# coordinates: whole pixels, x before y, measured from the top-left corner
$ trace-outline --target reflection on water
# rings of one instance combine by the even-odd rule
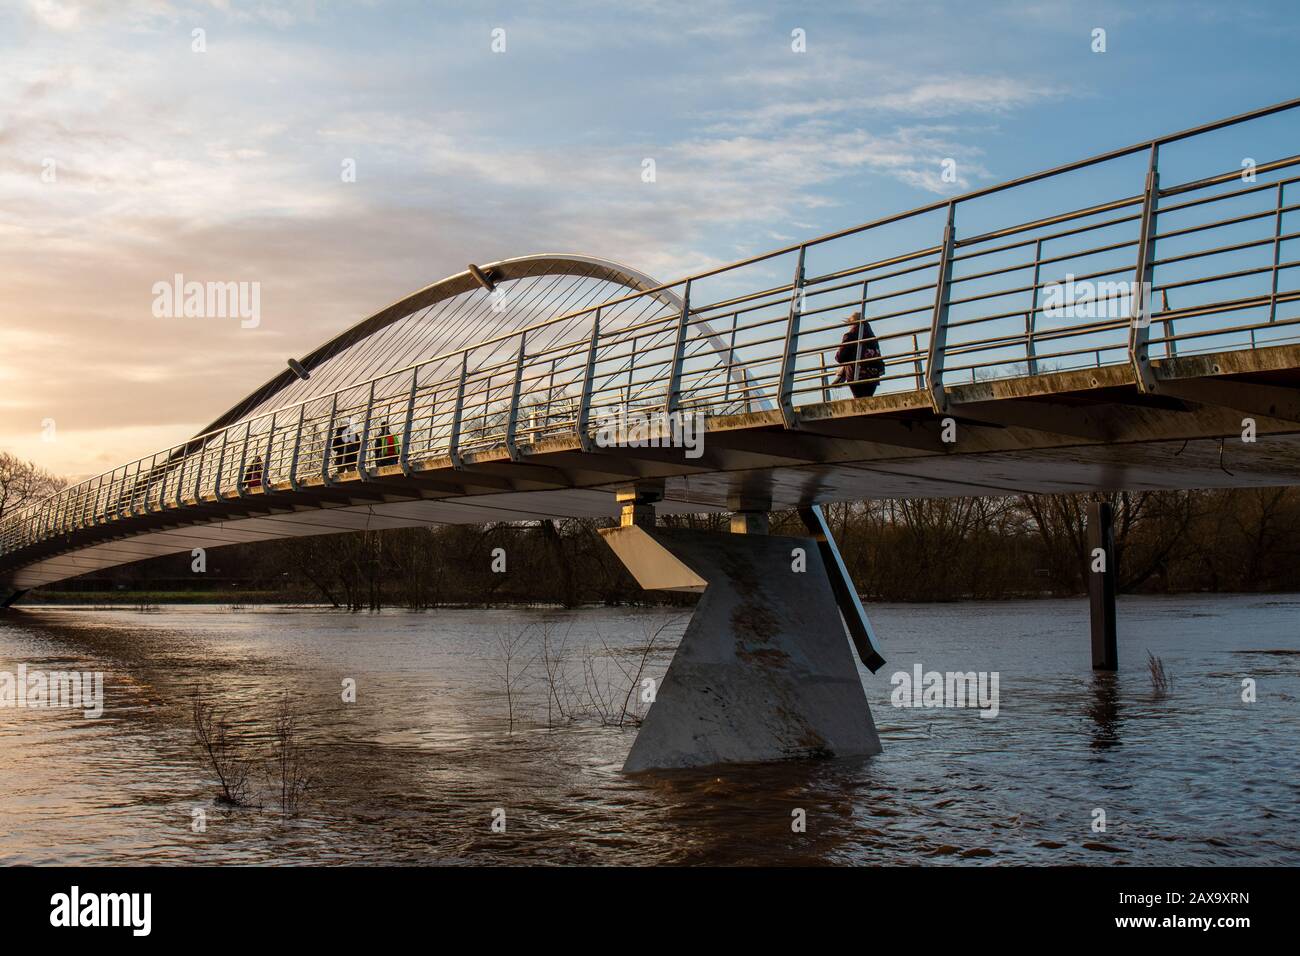
[[[859,863],[1040,863],[1129,864],[1300,863],[1296,760],[1300,729],[1300,597],[1212,597],[1122,600],[1119,674],[1091,673],[1086,601],[875,607],[871,612],[890,662],[879,675],[862,674],[886,751],[869,760],[808,762],[626,777],[619,771],[636,728],[603,725],[575,701],[600,699],[616,715],[643,656],[646,676],[662,675],[684,622],[679,618],[647,653],[645,646],[663,612],[471,610],[351,616],[323,611],[180,608],[145,614],[130,610],[26,609],[0,619],[0,669],[105,671],[105,715],[93,721],[66,710],[0,709],[0,861],[8,863]],[[301,816],[282,820],[261,765],[254,773],[263,808],[227,808],[215,802],[216,783],[192,743],[190,691],[203,686],[252,751],[265,757],[274,715],[285,693],[301,716],[303,754],[316,780]],[[891,708],[889,675],[920,662],[927,670],[1000,672],[1000,716],[988,721],[973,710]],[[552,640],[564,635],[565,698],[547,681],[538,639],[520,643],[511,701],[502,692],[502,641],[546,620]],[[1153,695],[1144,663],[1147,650],[1163,658],[1175,684],[1168,698]],[[1242,678],[1257,681],[1258,703],[1242,702]],[[1108,832],[1092,833],[1093,808],[1106,809]],[[356,704],[340,699],[343,679],[356,680]],[[806,810],[807,832],[792,832],[792,810]],[[506,810],[506,833],[491,831],[492,812]],[[208,815],[205,832],[190,828],[196,807]],[[576,708],[589,716],[569,723],[556,714]]]
[[[1120,742],[1120,702],[1117,674],[1109,671],[1094,672],[1092,679],[1093,698],[1088,702],[1088,714],[1095,724],[1091,747],[1098,749],[1112,747]]]

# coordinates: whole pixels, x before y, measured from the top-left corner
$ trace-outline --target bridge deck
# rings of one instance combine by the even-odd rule
[[[181,510],[129,513],[80,532],[75,543],[52,538],[14,556],[13,585],[22,589],[130,561],[202,547],[350,530],[559,517],[613,517],[617,511],[611,490],[635,481],[660,478],[666,483],[662,513],[722,511],[736,495],[770,498],[774,508],[857,499],[1063,492],[1099,489],[1175,489],[1300,484],[1300,345],[1167,359],[1155,363],[1159,380],[1173,393],[1142,394],[1128,365],[1069,371],[948,388],[948,411],[936,412],[924,390],[804,406],[797,429],[787,429],[777,409],[708,418],[699,459],[687,459],[682,448],[583,448],[578,436],[550,438],[526,449],[525,460],[512,460],[505,446],[468,453],[457,468],[448,455],[417,462],[406,476],[399,465],[386,465],[363,477],[356,469],[302,479],[296,491],[287,480],[235,494],[187,496]],[[1242,442],[1242,418],[1254,418],[1258,441]],[[942,441],[946,417],[955,423],[955,442]]]

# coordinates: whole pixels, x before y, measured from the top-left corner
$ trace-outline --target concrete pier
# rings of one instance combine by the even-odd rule
[[[841,617],[816,540],[755,534],[729,534],[627,525],[601,532],[610,546],[644,588],[703,592],[700,600],[624,766],[625,771],[832,756],[863,756],[878,753],[881,747]]]

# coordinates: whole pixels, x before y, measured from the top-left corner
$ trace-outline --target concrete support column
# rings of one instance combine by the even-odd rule
[[[767,535],[770,530],[770,517],[771,503],[770,496],[742,495],[729,496],[728,507],[732,512],[730,523],[730,531],[734,534]]]
[[[0,595],[8,595],[0,601],[0,610],[10,607],[18,600],[27,593],[27,589],[11,590],[7,588],[0,588]]]
[[[663,480],[637,482],[619,489],[616,493],[616,500],[620,506],[620,527],[631,527],[654,528],[656,520],[655,504],[663,499],[664,485]]]
[[[624,765],[625,771],[832,756],[864,756],[880,752],[881,746],[816,540],[808,538],[625,526],[600,533],[643,588],[703,592]],[[794,569],[792,550],[803,549],[807,568]]]
[[[1116,594],[1117,566],[1115,556],[1112,509],[1107,502],[1093,501],[1089,506],[1087,532],[1089,553],[1088,558],[1092,656],[1093,670],[1115,671],[1118,667],[1117,641]]]

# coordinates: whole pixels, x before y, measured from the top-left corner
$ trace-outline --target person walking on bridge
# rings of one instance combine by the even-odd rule
[[[860,312],[854,312],[846,322],[849,326],[835,355],[836,362],[840,364],[840,371],[832,385],[847,384],[854,397],[861,398],[873,395],[885,373],[885,366],[879,346],[879,342],[868,321],[863,318]]]
[[[346,468],[347,432],[346,426],[340,425],[336,430],[330,446],[331,458],[335,471],[341,471]]]
[[[398,455],[395,438],[389,428],[386,419],[380,426],[379,433],[374,441],[373,454],[375,463],[381,467],[397,463]]]
[[[248,465],[245,471],[244,478],[244,486],[249,489],[261,487],[262,483],[263,469],[263,464],[260,455],[256,455]]]

